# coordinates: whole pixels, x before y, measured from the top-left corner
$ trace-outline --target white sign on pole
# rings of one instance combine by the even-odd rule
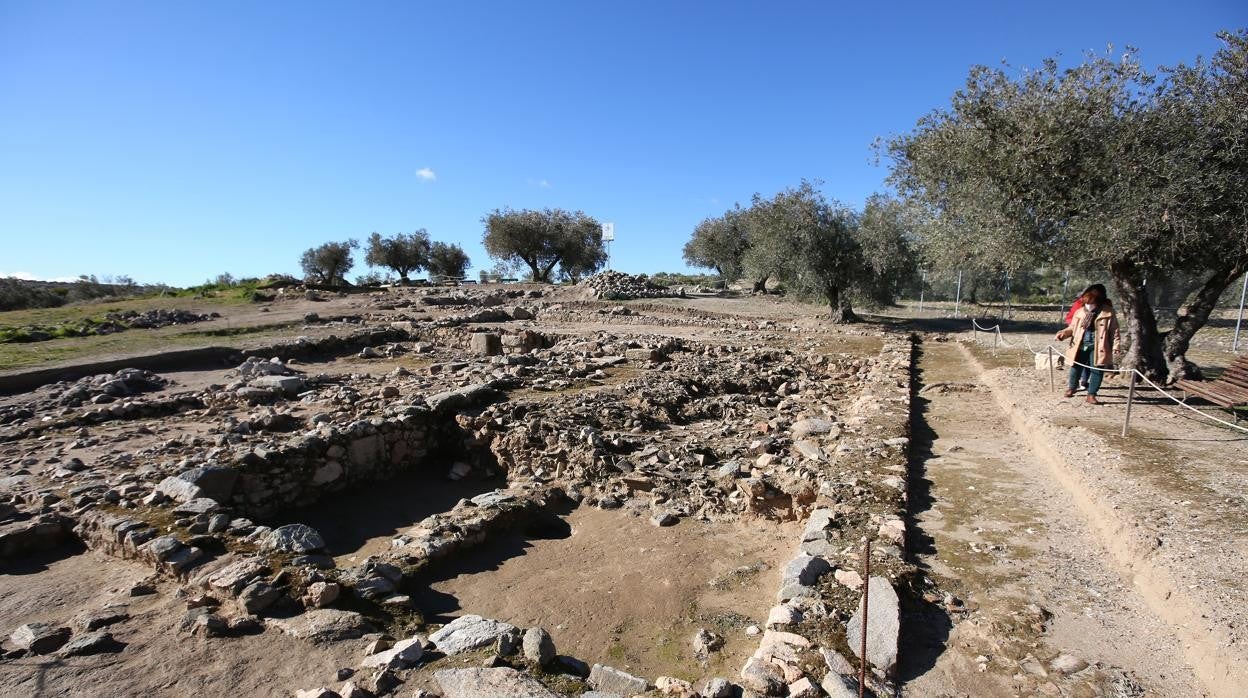
[[[603,223],[601,227],[602,231],[602,239],[607,242],[614,241],[615,237],[614,228],[614,223]]]

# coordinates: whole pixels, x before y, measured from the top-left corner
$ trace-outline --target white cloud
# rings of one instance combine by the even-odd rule
[[[548,189],[552,186],[548,179],[536,179],[530,178],[526,181],[531,185],[543,189]]]
[[[436,180],[436,174],[430,167],[424,167],[416,170],[416,176],[423,181],[432,181]]]
[[[0,278],[12,278],[21,280],[34,281],[72,282],[77,281],[77,277],[59,277],[43,278],[28,272],[20,271],[15,272],[0,272]]]

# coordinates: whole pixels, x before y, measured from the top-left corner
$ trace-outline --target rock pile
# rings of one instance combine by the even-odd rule
[[[106,313],[106,318],[110,321],[121,323],[131,328],[153,329],[173,325],[197,323],[214,319],[221,317],[219,313],[198,314],[183,310],[173,309],[154,309],[140,312],[134,310]]]
[[[651,282],[643,275],[632,275],[615,271],[605,271],[590,277],[581,282],[580,286],[588,291],[591,298],[610,300],[627,300],[645,298],[675,297],[679,295],[665,287]]]

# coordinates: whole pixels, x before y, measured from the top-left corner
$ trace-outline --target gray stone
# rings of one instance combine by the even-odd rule
[[[129,619],[129,615],[124,608],[106,608],[100,610],[80,613],[75,619],[75,624],[80,630],[93,631]]]
[[[542,666],[547,666],[556,657],[556,650],[553,640],[548,632],[538,626],[527,630],[524,634],[522,646],[525,658]]]
[[[183,502],[171,511],[176,515],[195,516],[203,514],[210,514],[216,512],[220,507],[219,503],[212,499],[205,497],[200,497]]]
[[[811,435],[821,435],[831,432],[836,426],[834,422],[825,419],[813,418],[800,420],[794,423],[791,428],[792,437],[795,439],[802,439]]]
[[[594,664],[591,669],[588,682],[591,687],[600,691],[617,694],[623,696],[630,696],[645,692],[649,685],[647,680],[608,666],[598,664]]]
[[[824,678],[820,684],[821,689],[831,698],[857,698],[859,694],[857,689],[858,683],[855,679],[832,672],[829,672]]]
[[[302,377],[294,376],[262,376],[252,379],[250,382],[251,386],[262,389],[281,392],[288,397],[295,397],[303,390],[306,384]]]
[[[786,565],[783,576],[784,583],[796,582],[804,586],[812,586],[817,583],[820,578],[832,570],[832,566],[823,558],[802,554],[796,557]]]
[[[766,696],[782,695],[785,685],[778,669],[772,664],[757,657],[751,657],[741,670],[742,685],[751,690]]]
[[[313,477],[313,483],[318,485],[330,483],[341,477],[344,471],[342,465],[337,461],[328,461],[314,472]]]
[[[446,669],[435,672],[434,676],[441,690],[442,698],[500,698],[504,696],[511,698],[556,698],[556,695],[536,680],[511,668],[501,667],[497,668]]]
[[[486,356],[494,356],[503,354],[502,349],[501,339],[499,335],[495,333],[473,333],[470,339],[470,348],[473,353]]]
[[[115,640],[110,633],[103,631],[95,631],[77,637],[61,648],[59,654],[63,656],[82,656],[107,653],[115,653],[120,651],[124,648],[123,644]]]
[[[366,667],[375,667],[387,669],[405,669],[415,666],[423,656],[422,638],[414,637],[397,642],[389,649],[377,653],[365,658],[362,664]]]
[[[194,484],[176,476],[164,478],[154,490],[177,502],[185,502],[200,498],[204,496],[203,490]]]
[[[324,642],[358,638],[376,629],[359,613],[334,609],[316,609],[288,619],[274,619],[269,622],[283,632],[300,639],[305,639],[315,642]]]
[[[1088,662],[1072,655],[1063,653],[1059,655],[1050,662],[1050,667],[1056,671],[1066,675],[1077,673],[1085,669],[1089,666]]]
[[[266,609],[280,598],[280,592],[266,581],[256,581],[243,588],[240,593],[237,600],[242,609],[249,614],[257,614]]]
[[[229,502],[238,478],[238,471],[233,468],[217,466],[209,466],[195,468],[185,471],[175,477],[189,483],[200,490],[202,496],[223,503]],[[170,494],[170,498],[177,498]]]
[[[895,667],[898,651],[898,639],[900,624],[899,599],[889,580],[882,577],[872,576],[869,581],[868,597],[866,603],[868,611],[867,644],[867,660],[877,668],[887,673]],[[863,602],[859,602],[858,608],[848,623],[847,632],[847,643],[857,656],[860,651],[862,635],[861,629]]]
[[[312,553],[324,551],[326,547],[324,540],[316,530],[304,524],[289,524],[274,529],[261,540],[260,546],[262,550],[300,553]]]
[[[705,698],[733,698],[735,692],[735,688],[733,684],[727,680],[722,678],[712,678],[707,680],[699,691],[699,694]]]
[[[28,623],[21,626],[11,633],[9,639],[16,647],[27,650],[34,654],[46,654],[56,651],[69,640],[71,633],[70,628],[54,626],[46,623]]]
[[[470,614],[456,619],[431,635],[429,639],[443,654],[452,655],[492,644],[502,635],[519,631],[512,625]]]

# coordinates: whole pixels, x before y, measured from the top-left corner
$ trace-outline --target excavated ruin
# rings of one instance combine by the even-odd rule
[[[402,298],[377,297],[378,318],[342,337],[296,340],[229,355],[230,368],[185,373],[132,370],[56,383],[8,399],[0,408],[0,444],[9,460],[0,497],[0,556],[9,561],[74,540],[107,555],[139,561],[189,599],[183,631],[218,642],[266,628],[315,643],[360,642],[355,682],[342,690],[441,696],[660,693],[703,696],[856,694],[864,540],[872,540],[868,688],[888,692],[896,665],[901,603],[922,596],[922,584],[904,555],[912,343],[904,334],[870,337],[871,352],[826,350],[827,339],[782,330],[769,320],[682,311],[662,304],[623,306],[518,293],[405,289]],[[681,678],[610,665],[613,657],[557,655],[550,633],[561,618],[542,618],[545,629],[430,606],[430,588],[453,570],[460,591],[474,584],[467,556],[486,555],[482,575],[522,552],[490,552],[501,539],[563,545],[586,510],[675,532],[686,526],[720,536],[739,526],[792,536],[782,559],[732,571],[740,577],[767,571],[774,588],[746,585],[765,614],[730,625],[751,646],[729,676],[703,675],[725,643],[725,628],[699,627],[676,656],[690,658]],[[70,631],[35,627],[28,636],[54,635],[48,642],[12,637],[5,658],[60,651]],[[572,319],[598,328],[560,326]]]

